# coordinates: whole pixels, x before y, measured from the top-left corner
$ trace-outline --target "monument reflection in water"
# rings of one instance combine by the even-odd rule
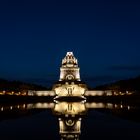
[[[87,110],[85,105],[85,101],[83,100],[84,101],[74,102],[59,101],[55,101],[55,104],[53,110],[54,116],[55,114],[58,118],[59,124],[59,133],[61,136],[61,140],[69,139],[74,140],[79,140],[79,136],[81,132],[81,124],[82,116],[85,115],[85,114]]]
[[[62,64],[60,68],[60,78],[58,82],[54,85],[53,89],[55,92],[56,96],[54,102],[55,100],[55,105],[53,110],[54,114],[58,116],[59,126],[59,131],[62,140],[69,139],[77,140],[79,139],[79,135],[81,132],[81,125],[82,115],[84,115],[86,111],[85,103],[85,99],[84,95],[86,88],[87,88],[85,84],[81,82],[80,75],[80,69],[78,66],[78,62],[76,58],[74,56],[72,52],[67,52],[66,56],[62,60]],[[77,99],[81,101],[73,102],[73,101]],[[69,99],[69,103],[68,101]]]
[[[57,125],[59,122],[59,131],[60,137],[61,135],[61,140],[66,140],[64,139],[71,140],[69,139],[77,140],[81,137],[82,138],[81,134],[81,130],[82,118],[87,114],[89,114],[88,111],[90,112],[93,110],[102,110],[107,113],[110,111],[113,111],[114,115],[118,116],[118,113],[121,114],[123,118],[127,118],[127,116],[123,117],[124,113],[127,112],[134,112],[137,108],[136,106],[128,105],[120,103],[111,103],[105,102],[107,103],[99,102],[89,102],[84,100],[75,102],[64,101],[63,99],[63,101],[45,102],[30,103],[16,104],[7,104],[9,105],[4,104],[0,104],[0,120],[12,119],[14,118],[16,119],[20,117],[27,116],[30,118],[32,118],[31,114],[36,114],[43,111],[51,110],[52,113],[51,113],[49,117],[47,112],[44,117],[45,118],[52,117],[54,114],[57,118]],[[27,130],[26,133],[29,134],[31,133],[30,127],[27,126]],[[25,128],[20,126],[21,132],[25,130]],[[8,129],[6,131],[7,134],[10,133],[11,129]],[[32,138],[35,138],[34,133],[31,134]],[[44,126],[47,130],[48,126],[48,125]],[[36,125],[35,129],[39,130],[37,126]],[[41,121],[40,118],[37,118],[38,121]],[[84,120],[83,125],[85,125],[85,121]],[[15,133],[15,131],[13,128],[13,133]],[[57,137],[57,140],[59,140],[60,138]],[[21,119],[21,123],[23,119]],[[13,127],[9,126],[9,128]],[[89,129],[85,130],[88,131]],[[94,127],[91,128],[94,129]],[[35,130],[31,131],[34,132],[34,131]],[[83,128],[85,128],[83,130],[86,128],[82,127]]]

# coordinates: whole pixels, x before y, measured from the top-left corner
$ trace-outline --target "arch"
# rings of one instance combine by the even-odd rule
[[[66,80],[74,80],[74,76],[72,74],[68,74],[66,77]]]

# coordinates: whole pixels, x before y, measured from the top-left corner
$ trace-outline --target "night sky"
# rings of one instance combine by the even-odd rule
[[[81,1],[72,0],[56,1],[50,0],[51,2],[36,0],[31,1],[29,0],[25,1],[19,0],[16,1],[12,0],[4,0],[0,2],[0,78],[20,80],[31,82],[42,83],[47,85],[49,81],[57,81],[59,77],[59,68],[61,64],[61,60],[65,55],[67,51],[73,51],[75,56],[79,61],[79,65],[81,69],[81,79],[92,83],[93,86],[96,85],[127,78],[134,77],[140,75],[140,4],[139,0],[125,0],[97,0],[87,1],[89,0]]]

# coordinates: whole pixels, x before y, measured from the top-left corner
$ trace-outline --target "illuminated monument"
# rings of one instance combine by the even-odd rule
[[[59,124],[59,133],[61,137],[61,140],[79,140],[79,136],[81,132],[81,120],[82,120],[81,116],[85,114],[86,111],[85,102],[86,101],[82,99],[85,99],[84,95],[87,88],[87,86],[83,83],[81,82],[80,75],[80,69],[78,66],[78,62],[76,58],[74,57],[73,52],[67,52],[66,56],[62,60],[62,64],[60,68],[60,77],[58,82],[54,85],[53,90],[55,92],[56,96],[54,101],[56,102],[54,107],[53,110],[54,114],[58,116]],[[81,102],[73,102],[73,100],[69,102],[67,102],[67,100],[60,101],[56,99],[69,99],[74,99],[74,97],[79,98],[80,98]]]
[[[28,92],[28,96],[51,96],[55,98],[53,99],[57,99],[63,97],[77,97],[81,99],[82,97],[82,99],[89,96],[112,96],[113,94],[114,93],[110,90],[105,90],[107,91],[101,90],[88,90],[86,84],[85,84],[81,81],[80,74],[80,69],[78,65],[78,61],[75,57],[73,53],[74,52],[67,52],[65,57],[62,60],[62,62],[60,68],[60,76],[58,82],[57,82],[53,85],[52,90],[39,91],[33,90],[29,90]]]
[[[56,97],[56,98],[63,97],[77,97],[84,98],[84,95],[86,90],[86,86],[85,84],[81,82],[80,75],[80,68],[78,66],[78,62],[76,58],[74,57],[73,52],[67,52],[66,56],[62,60],[62,64],[60,68],[60,77],[58,82],[54,85],[53,90],[55,91]]]
[[[73,52],[67,52],[66,56],[65,56],[63,60],[62,58],[62,65],[60,69],[60,77],[59,81],[68,80],[73,80],[80,81],[80,74],[79,72],[80,68],[78,66],[78,62],[76,58],[74,57]]]

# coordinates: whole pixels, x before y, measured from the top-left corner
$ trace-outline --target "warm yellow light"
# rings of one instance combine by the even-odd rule
[[[130,106],[128,106],[128,110],[130,110]]]
[[[1,109],[2,112],[4,110],[2,106]]]
[[[55,112],[59,112],[61,114],[69,114],[73,115],[81,113],[86,111],[86,108],[84,103],[80,102],[59,102],[55,104],[54,110]]]

